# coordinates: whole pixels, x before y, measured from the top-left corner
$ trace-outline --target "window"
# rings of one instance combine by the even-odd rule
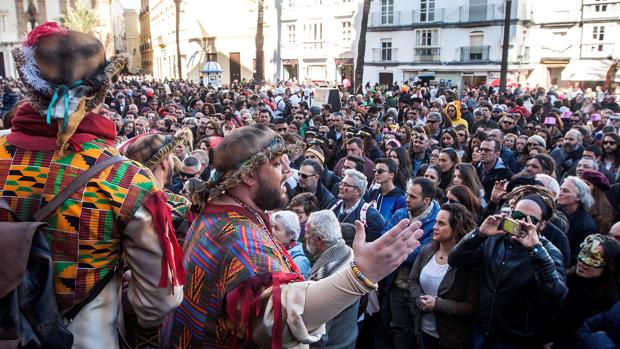
[[[312,23],[308,24],[304,24],[304,28],[306,35],[307,42],[308,41],[322,41],[322,37],[323,29],[322,31],[323,24],[321,23]]]
[[[381,44],[381,60],[384,61],[391,61],[392,59],[392,42],[390,41],[382,41]]]
[[[7,32],[8,30],[8,11],[4,10],[1,10],[0,13],[0,32]]]
[[[352,40],[352,26],[351,22],[350,22],[346,21],[348,22],[342,22],[342,40],[347,42]]]
[[[424,30],[420,30],[416,31],[416,46],[438,46],[438,30],[434,29],[422,29]]]
[[[420,21],[423,22],[431,22],[435,20],[434,16],[435,4],[435,0],[421,0],[420,3]]]
[[[217,53],[207,53],[207,60],[208,62],[212,61],[213,62],[217,62]]]
[[[290,43],[294,43],[296,40],[296,26],[294,25],[287,25],[288,35],[288,42]]]
[[[595,12],[606,12],[607,10],[607,4],[595,4],[594,8],[595,10]],[[597,0],[597,2],[602,2],[599,0]]]
[[[381,3],[381,24],[393,24],[394,22],[394,0],[382,0]]]
[[[594,26],[593,29],[593,39],[597,41],[603,41],[604,39],[605,27],[603,26]]]

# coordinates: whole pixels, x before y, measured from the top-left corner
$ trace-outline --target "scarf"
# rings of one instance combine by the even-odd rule
[[[17,147],[34,151],[53,151],[59,149],[56,143],[57,136],[63,120],[53,122],[49,125],[46,124],[43,116],[28,103],[23,103],[18,109],[16,114],[12,121],[12,127],[11,134],[7,136],[8,142]],[[110,146],[114,146],[116,137],[116,132],[114,122],[100,115],[93,112],[89,112],[80,123],[74,135],[69,139],[68,143],[74,151],[78,152],[83,150],[82,145],[95,139],[103,139],[106,145]]]
[[[319,280],[327,277],[334,273],[352,261],[353,261],[353,250],[345,244],[344,240],[340,238],[336,244],[330,247],[319,256],[309,273],[309,280]]]

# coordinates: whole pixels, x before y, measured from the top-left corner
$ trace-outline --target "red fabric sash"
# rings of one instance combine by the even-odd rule
[[[171,277],[172,287],[185,284],[185,271],[183,265],[183,252],[176,238],[175,231],[172,223],[171,210],[167,203],[165,195],[161,190],[152,195],[144,202],[144,206],[150,213],[153,219],[154,226],[157,233],[160,244],[162,248],[163,256],[161,264],[162,272],[158,287],[168,287],[168,272],[172,273]]]
[[[23,103],[18,109],[16,114],[12,121],[12,125],[11,133],[6,137],[9,143],[20,148],[36,151],[53,151],[59,149],[56,143],[57,134],[61,120],[52,121],[52,124],[47,125],[43,116],[39,113],[28,103]],[[101,115],[89,111],[80,123],[75,133],[69,140],[69,144],[73,150],[78,152],[82,150],[82,144],[93,140],[97,138],[103,139],[108,146],[114,146],[116,135],[115,125],[114,122]]]

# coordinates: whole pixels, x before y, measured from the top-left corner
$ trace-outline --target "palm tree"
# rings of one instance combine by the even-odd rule
[[[67,11],[67,14],[61,17],[61,22],[64,27],[73,30],[90,34],[94,34],[94,31],[97,25],[98,19],[95,11],[93,11],[87,8],[83,0],[77,0],[74,7],[69,4]]]
[[[362,13],[361,26],[359,35],[357,55],[355,67],[354,90],[356,94],[363,94],[363,81],[364,65],[364,61],[366,42],[366,34],[367,30],[369,13],[371,4],[371,0],[364,0]]]
[[[258,8],[257,20],[256,33],[255,43],[256,47],[256,70],[255,81],[257,84],[261,84],[265,81],[264,60],[264,35],[263,31],[264,9],[264,0],[257,0]]]
[[[180,39],[180,12],[181,0],[174,0],[175,6],[175,17],[176,21],[175,26],[176,50],[177,58],[177,64],[178,78],[181,79],[182,77],[182,64],[181,60]]]

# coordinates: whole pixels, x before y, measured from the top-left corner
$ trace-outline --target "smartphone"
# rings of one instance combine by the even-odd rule
[[[504,218],[501,224],[501,229],[507,233],[512,235],[519,236],[520,236],[520,226],[518,222],[512,219],[508,218]]]

